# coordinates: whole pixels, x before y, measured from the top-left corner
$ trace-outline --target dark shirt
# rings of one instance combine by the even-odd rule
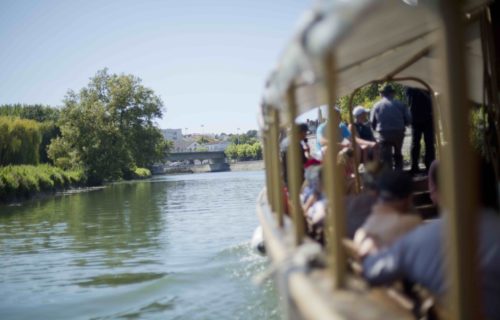
[[[433,125],[432,101],[429,92],[424,90],[413,88],[407,88],[405,93],[407,98],[410,111],[412,117],[412,121],[413,125]]]
[[[375,138],[373,134],[372,130],[368,124],[357,123],[353,123],[356,128],[357,133],[359,137],[360,138],[364,140],[371,141],[375,141]]]

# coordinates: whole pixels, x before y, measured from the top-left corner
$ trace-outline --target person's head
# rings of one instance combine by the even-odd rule
[[[308,125],[306,123],[302,123],[298,125],[299,129],[299,138],[300,140],[304,140],[306,138],[308,130],[309,130]]]
[[[385,84],[381,86],[379,90],[380,95],[387,98],[393,98],[395,93],[395,91],[392,85],[389,84]]]
[[[384,166],[379,162],[368,162],[365,166],[365,171],[362,175],[362,177],[363,187],[365,191],[373,193],[377,193],[377,188],[378,188],[377,184],[378,178],[381,173],[383,170]]]
[[[356,106],[353,110],[354,121],[357,123],[363,123],[367,122],[368,118],[368,110],[366,109],[362,106]]]
[[[482,207],[488,207],[498,211],[499,207],[498,192],[498,181],[496,181],[496,177],[491,163],[484,160],[479,161],[479,205]],[[439,190],[439,163],[436,159],[431,165],[429,172],[429,190],[431,199],[435,205],[440,205],[441,200]]]
[[[384,169],[380,174],[377,180],[377,192],[379,201],[388,204],[402,212],[406,212],[410,210],[412,205],[412,180],[410,176],[402,171],[393,171],[389,169]]]

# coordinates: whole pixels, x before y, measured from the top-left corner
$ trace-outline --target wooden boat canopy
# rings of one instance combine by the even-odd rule
[[[437,95],[444,90],[441,78],[434,75],[439,58],[438,46],[440,27],[440,19],[436,17],[430,5],[433,1],[401,0],[323,0],[303,16],[298,31],[293,39],[286,48],[275,71],[270,76],[266,85],[263,104],[264,112],[271,108],[278,109],[282,115],[287,114],[287,109],[283,102],[288,89],[293,85],[297,107],[297,113],[300,114],[327,103],[324,79],[324,67],[322,63],[327,55],[333,55],[335,63],[335,83],[337,96],[345,96],[373,80],[392,80],[410,77],[417,78],[429,85]],[[463,9],[464,19],[468,20],[466,34],[465,56],[467,61],[468,95],[469,99],[477,103],[483,103],[484,96],[483,66],[479,14],[490,1],[482,0],[467,0]],[[424,87],[420,82],[396,81],[418,87]],[[282,126],[288,122],[288,116],[281,116]]]

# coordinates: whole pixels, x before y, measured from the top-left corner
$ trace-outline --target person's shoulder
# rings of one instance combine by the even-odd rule
[[[382,99],[378,100],[378,101],[374,103],[372,110],[372,111],[378,108],[385,103],[384,99]]]
[[[316,132],[319,133],[323,132],[325,127],[326,127],[326,122],[324,122],[320,124],[317,127]]]
[[[408,244],[412,245],[419,245],[424,242],[428,242],[439,241],[442,233],[443,227],[443,222],[441,218],[430,221],[418,224],[418,226],[403,237],[402,240]]]

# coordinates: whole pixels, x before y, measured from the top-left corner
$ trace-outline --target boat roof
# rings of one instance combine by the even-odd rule
[[[284,113],[287,112],[284,101],[287,89],[294,85],[299,115],[316,107],[326,104],[326,93],[323,80],[324,69],[322,64],[326,55],[333,54],[335,63],[335,74],[336,92],[338,97],[348,95],[356,89],[374,80],[382,80],[391,77],[416,77],[426,82],[436,94],[444,90],[443,85],[435,75],[438,59],[437,44],[439,40],[440,21],[433,12],[432,4],[436,1],[402,0],[321,0],[302,17],[297,32],[284,51],[275,70],[271,74],[267,81],[263,101],[263,112],[270,108],[275,108]],[[468,93],[470,100],[479,103],[483,103],[483,64],[479,23],[476,18],[478,12],[492,1],[484,0],[467,0],[463,9],[465,19],[467,19],[465,52],[467,61]],[[415,87],[425,87],[417,82],[397,81]],[[284,125],[288,117],[281,117]]]

